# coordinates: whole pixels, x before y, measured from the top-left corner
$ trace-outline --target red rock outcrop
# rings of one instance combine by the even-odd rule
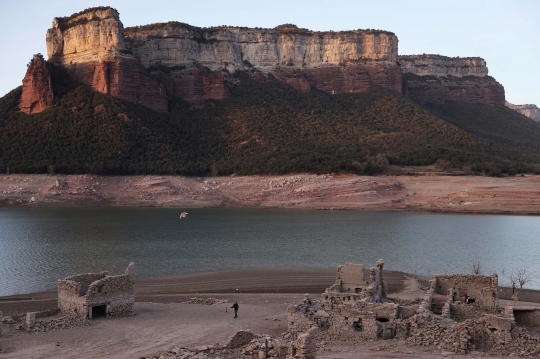
[[[457,101],[471,103],[485,103],[485,104],[501,106],[505,104],[505,94],[504,87],[494,79],[490,77],[481,78],[472,76],[459,78],[455,77],[450,77],[432,78],[428,76],[417,76],[412,78],[405,75],[403,83],[403,93],[414,101],[420,104],[426,104],[430,103],[443,104],[448,101]]]
[[[220,100],[229,97],[231,93],[229,89],[226,85],[226,79],[223,73],[201,68],[189,68],[166,73],[160,70],[151,72],[154,77],[158,79],[168,99],[172,99],[176,97],[184,99],[194,104],[201,105],[205,100],[214,99]]]
[[[162,111],[168,110],[168,100],[179,97],[198,105],[209,99],[224,99],[230,95],[229,85],[238,82],[228,74],[238,70],[250,70],[260,81],[271,75],[301,91],[316,89],[335,94],[364,92],[376,85],[402,92],[420,104],[454,101],[477,102],[504,106],[504,87],[489,76],[485,61],[480,58],[452,58],[436,55],[398,56],[398,39],[393,33],[379,30],[357,30],[337,32],[315,32],[288,24],[268,29],[223,26],[208,28],[201,28],[178,22],[162,23],[124,29],[117,11],[109,7],[98,7],[64,18],[55,18],[51,29],[47,30],[47,46],[50,62],[65,66],[73,79],[88,84],[98,91]],[[50,105],[50,102],[38,101],[41,107]]]
[[[401,92],[402,82],[401,73],[398,67],[383,63],[366,65],[360,64],[345,64],[342,66],[330,66],[307,69],[301,71],[279,70],[271,71],[276,78],[289,84],[300,91],[309,91],[313,89],[318,89],[332,94],[349,93],[358,93],[365,92],[376,85],[395,90]]]
[[[28,68],[25,76],[23,82],[22,94],[19,107],[22,112],[32,114],[41,112],[54,104],[54,94],[51,74],[48,65],[42,56],[34,55]]]
[[[483,103],[491,105],[504,105],[505,101],[504,87],[493,78],[489,76],[485,60],[477,57],[471,58],[448,57],[437,55],[420,55],[416,56],[399,56],[399,61],[403,74],[403,93],[414,101],[421,104],[434,103],[443,104],[447,101],[456,101],[472,103]]]
[[[168,111],[168,100],[161,85],[149,75],[144,66],[126,50],[124,45],[123,26],[119,19],[118,11],[108,7],[90,9],[67,18],[54,18],[53,27],[47,31],[47,46],[49,59],[54,63],[65,66],[73,79],[92,86],[97,91],[114,96],[161,111]]]
[[[138,103],[159,111],[168,111],[168,101],[163,88],[157,81],[151,78],[146,70],[141,63],[134,59],[114,58],[104,58],[99,61],[85,62],[81,62],[66,66],[69,74],[75,80],[90,85],[97,91],[133,102]]]

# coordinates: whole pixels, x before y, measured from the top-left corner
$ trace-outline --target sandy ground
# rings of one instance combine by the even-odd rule
[[[0,175],[0,206],[72,206],[95,205],[199,208],[204,207],[257,207],[319,209],[387,210],[429,211],[434,212],[540,214],[540,176],[523,176],[500,178],[472,176],[443,176],[433,175],[372,177],[349,175],[318,175],[298,174],[281,176],[211,177],[202,178],[175,176],[105,176],[83,175],[61,176],[37,175]]]
[[[335,281],[336,268],[252,268],[248,269],[229,270],[177,275],[138,280],[135,283],[135,296],[137,302],[169,303],[180,303],[192,297],[200,296],[222,298],[234,300],[235,296],[250,293],[260,294],[265,293],[273,294],[284,293],[310,293],[314,295],[320,294]],[[0,309],[5,315],[15,315],[32,311],[47,311],[57,307],[57,294],[55,290],[48,292],[43,292],[0,297]],[[407,274],[394,271],[385,271],[385,280],[390,292],[400,292],[406,285]],[[369,275],[367,269],[365,275]]]
[[[315,296],[334,281],[335,268],[272,268],[210,272],[141,280],[136,281],[136,298],[135,313],[134,317],[92,320],[92,326],[55,330],[43,333],[29,333],[16,331],[13,325],[5,326],[3,335],[0,339],[4,350],[0,358],[142,358],[158,354],[178,346],[192,347],[219,343],[224,344],[230,336],[240,329],[250,329],[255,332],[276,337],[287,330],[286,309],[288,304],[300,301],[307,290]],[[393,340],[369,342],[353,345],[345,343],[323,343],[317,354],[318,358],[338,359],[361,358],[413,358],[432,359],[441,357],[441,351],[436,348],[418,348],[405,346],[403,342]],[[425,281],[400,272],[386,271],[385,276],[390,295],[406,299],[423,297]],[[55,292],[46,292],[0,298],[0,310],[6,312],[24,308],[28,310],[44,310],[54,304]],[[212,306],[180,303],[191,297],[206,298],[218,298],[229,302]],[[230,307],[235,300],[240,303],[239,318],[234,320]],[[469,358],[478,358],[483,356],[472,354]]]

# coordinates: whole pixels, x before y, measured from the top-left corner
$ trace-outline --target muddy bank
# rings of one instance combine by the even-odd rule
[[[84,175],[57,176],[41,175],[0,175],[0,206],[42,207],[51,206],[61,207],[94,205],[103,206],[181,207],[185,208],[230,207],[285,208],[328,210],[407,211],[458,213],[540,214],[540,176],[524,176],[500,178],[469,176],[385,176],[377,177],[346,175],[320,175],[299,174],[282,176],[206,177],[158,176],[106,176]]]

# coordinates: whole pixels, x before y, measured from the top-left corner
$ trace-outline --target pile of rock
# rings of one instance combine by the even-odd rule
[[[410,321],[411,325],[409,338],[407,336],[406,343],[413,346],[434,346],[440,349],[455,352],[460,352],[459,339],[459,335],[454,334],[454,328],[455,322],[448,318],[430,315],[415,315]]]
[[[9,316],[5,316],[4,318],[3,316],[2,323],[9,324],[13,324],[17,322],[12,318],[14,317]]]
[[[523,328],[515,327],[509,318],[486,314],[483,318],[470,319],[460,322],[456,322],[444,317],[429,315],[418,315],[410,319],[410,335],[406,340],[407,345],[420,346],[434,346],[441,350],[464,354],[474,351],[480,351],[491,355],[528,356],[540,356],[540,337],[531,334]]]
[[[209,305],[214,305],[218,304],[227,303],[228,301],[226,300],[214,298],[191,298],[188,300],[181,303],[186,304],[190,304]]]
[[[273,339],[267,335],[260,335],[252,333],[250,330],[241,330],[230,337],[226,345],[222,346],[218,344],[193,348],[185,348],[177,347],[170,351],[162,353],[153,357],[153,359],[263,359],[269,358],[282,359],[290,358],[299,359],[311,359],[315,358],[317,346],[317,330],[313,330],[299,335],[295,341],[291,342],[289,341],[296,336],[286,333],[279,338]]]
[[[34,321],[33,325],[29,325],[26,317],[21,318],[20,322],[17,326],[17,330],[24,330],[32,332],[46,332],[52,330],[86,326],[92,325],[91,321],[85,318],[81,318],[75,314],[71,314],[66,316],[54,318],[39,319]]]

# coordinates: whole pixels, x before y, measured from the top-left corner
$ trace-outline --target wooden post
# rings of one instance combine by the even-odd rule
[[[268,341],[269,340],[265,339],[265,359],[269,358],[268,357]]]

